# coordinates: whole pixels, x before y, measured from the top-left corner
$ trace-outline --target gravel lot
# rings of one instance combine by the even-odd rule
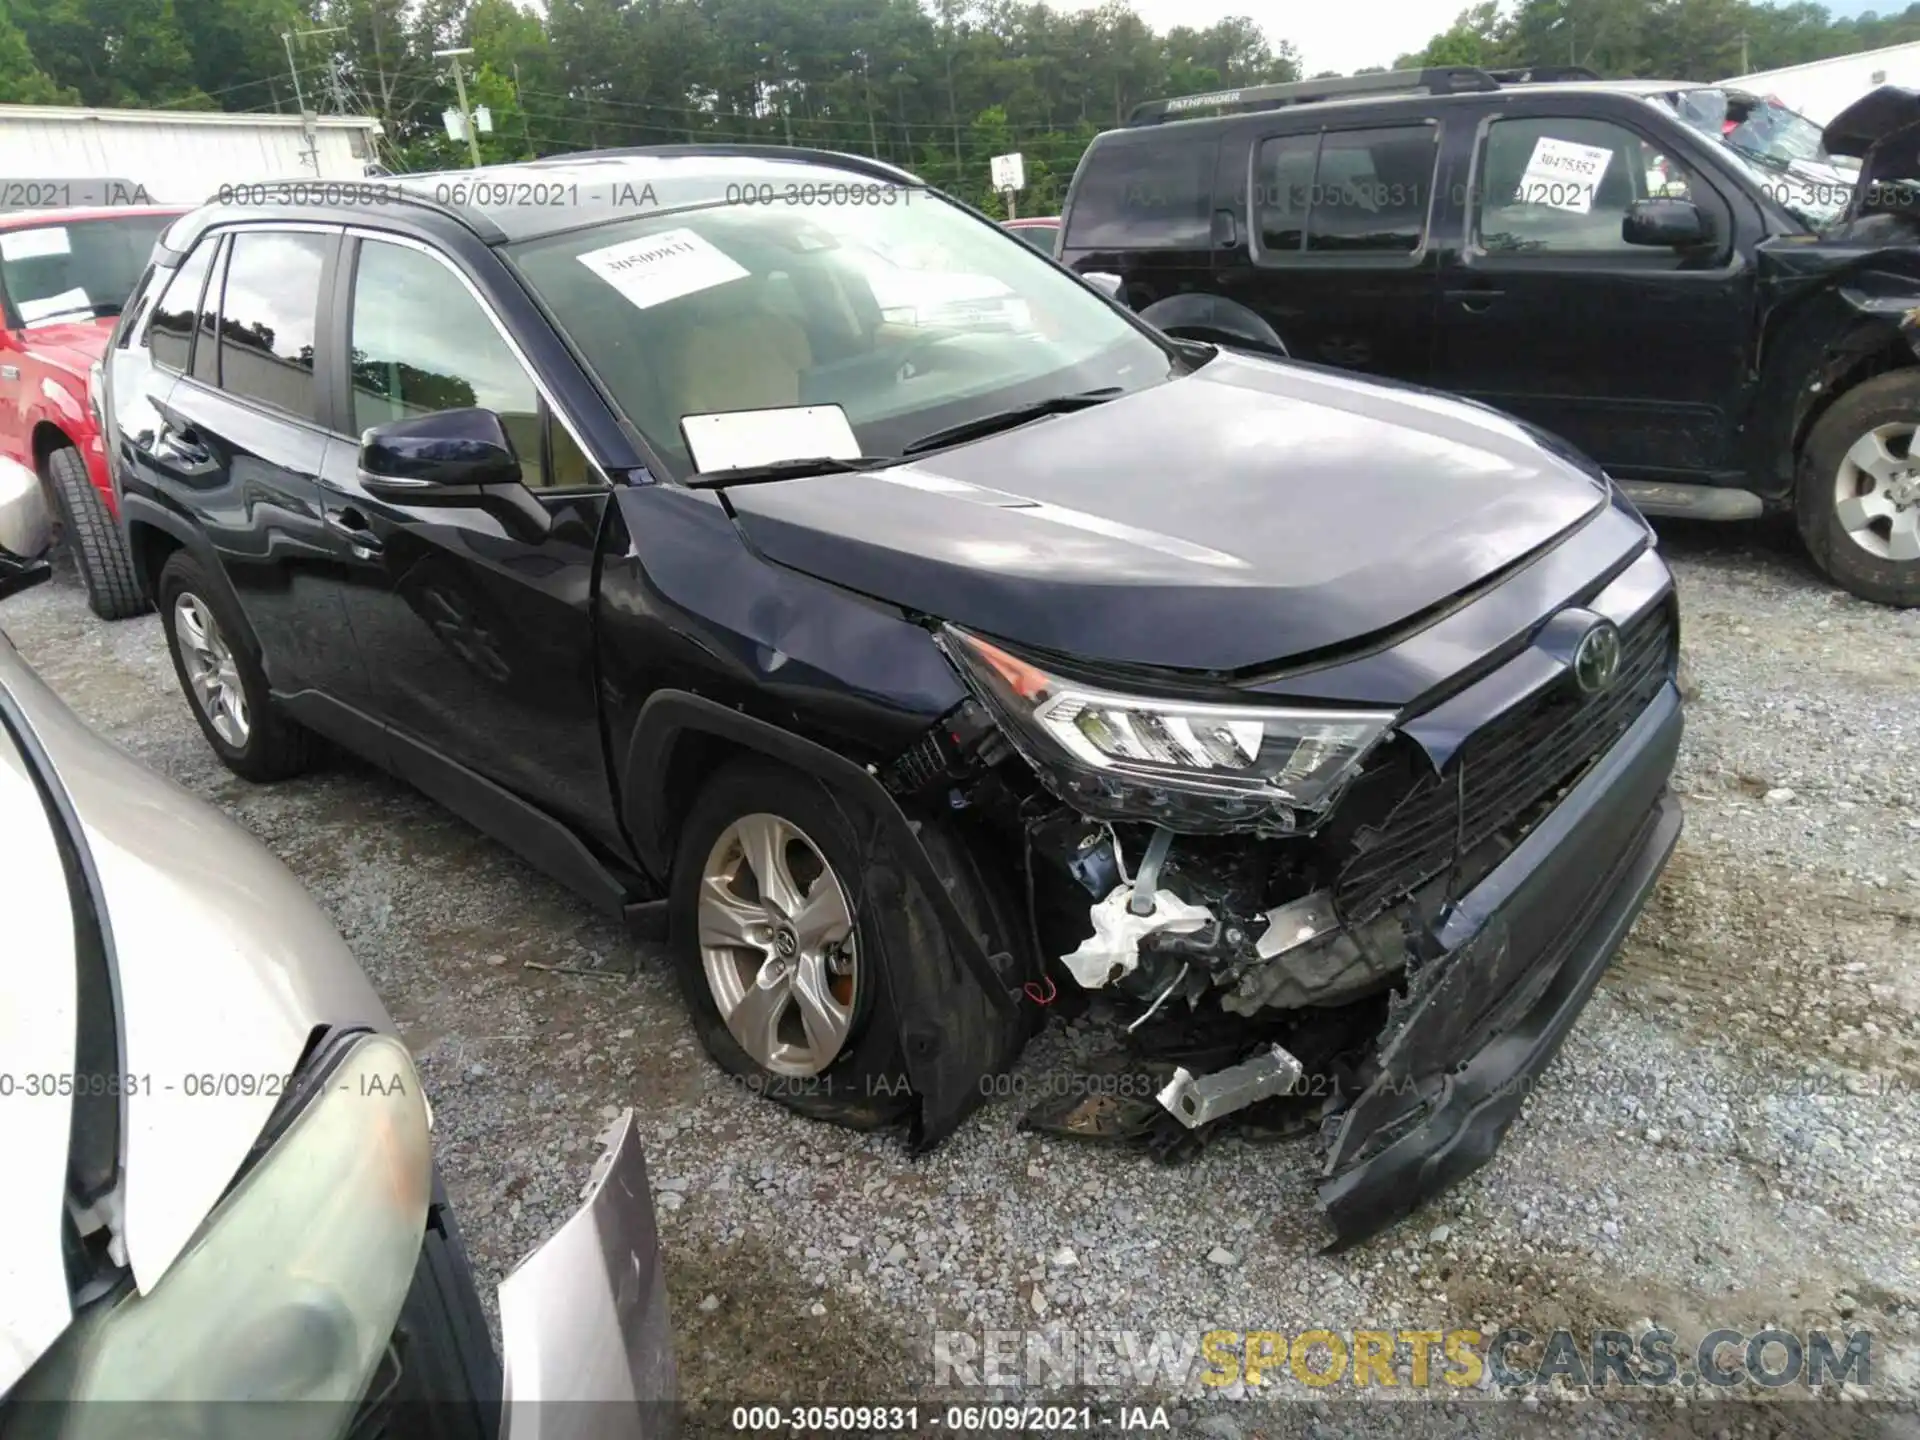
[[[0,605],[0,626],[82,717],[147,762],[232,813],[290,864],[339,924],[418,1054],[435,1104],[440,1159],[483,1280],[490,1286],[568,1213],[614,1107],[636,1106],[660,1205],[685,1397],[712,1402],[993,1401],[1007,1392],[934,1390],[934,1330],[1044,1329],[1191,1336],[1210,1330],[1670,1326],[1688,1342],[1710,1328],[1871,1329],[1874,1398],[1920,1396],[1920,642],[1920,616],[1855,603],[1816,578],[1777,529],[1672,527],[1663,542],[1682,580],[1689,729],[1680,767],[1688,827],[1661,890],[1546,1080],[1492,1165],[1396,1231],[1341,1256],[1322,1256],[1306,1145],[1223,1142],[1188,1167],[1018,1133],[1016,1103],[991,1106],[931,1158],[909,1161],[897,1141],[807,1123],[730,1085],[693,1041],[664,961],[425,799],[356,764],[269,789],[231,778],[206,748],[177,689],[155,616],[108,626],[89,615],[72,573]],[[1670,1391],[1652,1405],[1448,1393],[1316,1391],[1290,1381],[1252,1392],[1171,1385],[1163,1375],[1110,1392],[1030,1387],[1025,1399],[1065,1404],[1097,1393],[1165,1406],[1177,1432],[1212,1436],[1489,1433],[1918,1434],[1904,1406],[1807,1401],[1804,1390]],[[1088,1023],[1042,1037],[1022,1064],[1033,1078],[1102,1040]]]

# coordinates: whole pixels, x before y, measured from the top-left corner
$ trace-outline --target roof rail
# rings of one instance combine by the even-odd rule
[[[1408,94],[1445,95],[1494,91],[1506,85],[1573,80],[1600,80],[1599,74],[1581,66],[1544,66],[1490,71],[1479,67],[1462,65],[1430,67],[1252,86],[1144,102],[1134,107],[1126,121],[1129,126],[1156,124],[1195,111],[1218,108],[1229,113],[1247,113],[1335,99]]]
[[[769,160],[792,159],[831,164],[839,168],[872,175],[876,178],[914,185],[925,184],[917,176],[895,165],[865,156],[811,147],[729,142],[703,143],[695,142],[558,152],[533,161],[507,163],[516,165],[539,164],[597,158],[737,157]]]

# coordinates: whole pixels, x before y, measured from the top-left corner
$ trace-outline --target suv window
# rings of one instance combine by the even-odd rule
[[[218,246],[219,236],[209,236],[201,240],[178,268],[155,309],[147,335],[148,348],[154,362],[174,371],[185,370],[195,319],[213,255]]]
[[[1676,160],[1662,154],[1627,128],[1604,120],[1530,117],[1495,121],[1488,130],[1480,160],[1472,219],[1475,242],[1486,251],[1497,253],[1637,252],[1622,239],[1622,221],[1630,204],[1654,194],[1686,198],[1693,192],[1687,175]]]
[[[591,466],[563,425],[549,424],[547,410],[530,375],[463,282],[438,259],[411,248],[367,239],[360,246],[353,296],[350,338],[353,420],[356,432],[398,420],[450,409],[481,407],[498,413],[521,461],[523,482],[531,488],[573,487],[598,483]]]
[[[314,416],[314,344],[321,275],[332,237],[313,233],[246,230],[235,234],[230,245],[219,315],[219,385],[225,392],[305,418]]]
[[[1119,134],[1095,144],[1074,187],[1071,210],[1066,219],[1068,246],[1107,250],[1204,248],[1208,245],[1213,168],[1217,136],[1214,126],[1200,126],[1185,134],[1157,130],[1153,133]]]
[[[1261,142],[1255,163],[1253,209],[1258,218],[1262,249],[1268,252],[1378,252],[1411,254],[1423,245],[1437,154],[1437,126],[1422,125],[1274,137]]]

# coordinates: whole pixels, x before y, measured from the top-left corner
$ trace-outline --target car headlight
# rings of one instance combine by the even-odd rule
[[[63,1404],[60,1440],[149,1440],[161,1415],[182,1435],[239,1437],[271,1430],[276,1440],[332,1440],[347,1429],[389,1342],[416,1269],[430,1197],[432,1169],[427,1114],[417,1073],[405,1047],[390,1037],[369,1035],[353,1043],[306,1106],[210,1215],[195,1238],[150,1293],[128,1297],[78,1327],[47,1360],[25,1383],[39,1400],[141,1402],[129,1405]],[[275,1402],[269,1413],[234,1401]]]
[[[1252,827],[1277,834],[1309,831],[1326,815],[1369,751],[1385,737],[1396,717],[1389,712],[1226,705],[1121,694],[1066,680],[956,627],[945,626],[938,637],[968,683],[1056,796],[1094,819],[1155,821],[1179,830],[1202,832]]]

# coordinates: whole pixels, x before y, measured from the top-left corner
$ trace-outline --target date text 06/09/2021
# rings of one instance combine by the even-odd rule
[[[1163,1406],[1123,1405],[1112,1407],[1001,1404],[928,1407],[917,1405],[846,1405],[786,1406],[774,1404],[734,1406],[730,1416],[733,1430],[745,1433],[831,1433],[902,1434],[941,1430],[957,1433],[1001,1433],[1016,1431],[1050,1435],[1114,1430],[1169,1431],[1173,1425]]]
[[[196,1072],[165,1079],[142,1073],[40,1072],[0,1072],[0,1101],[99,1096],[179,1095],[188,1098],[276,1098],[288,1092],[295,1078],[285,1073],[225,1072]],[[337,1083],[342,1087],[368,1097],[406,1093],[408,1081],[404,1073],[394,1072],[386,1075],[364,1074]]]

